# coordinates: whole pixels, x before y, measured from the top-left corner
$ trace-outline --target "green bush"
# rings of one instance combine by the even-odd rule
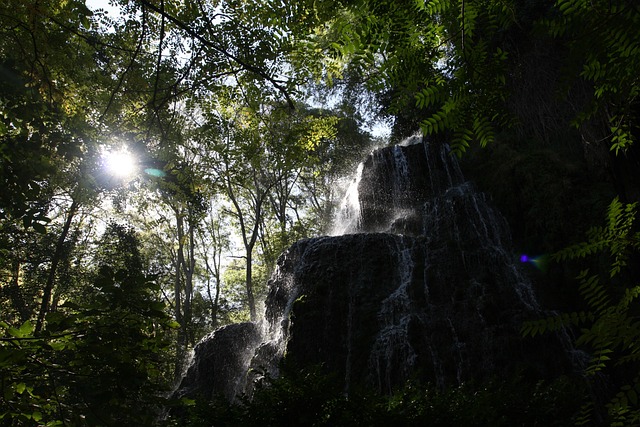
[[[572,424],[584,395],[584,386],[579,380],[563,377],[551,382],[528,383],[518,378],[508,381],[496,381],[484,386],[464,385],[446,390],[437,390],[434,386],[409,383],[391,396],[383,396],[366,390],[354,390],[346,394],[335,378],[321,373],[321,369],[313,369],[271,380],[258,389],[251,400],[244,399],[232,405],[220,399],[213,402],[197,401],[187,408],[188,415],[183,420],[173,420],[175,426],[196,427],[231,427],[308,426],[319,427],[340,426],[385,427],[392,426],[530,426],[566,426]]]

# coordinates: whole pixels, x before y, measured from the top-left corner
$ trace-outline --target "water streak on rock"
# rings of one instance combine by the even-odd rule
[[[415,143],[381,149],[371,153],[359,167],[339,214],[341,235],[302,240],[294,244],[279,258],[275,272],[269,281],[264,324],[252,331],[245,325],[244,347],[250,355],[233,363],[245,393],[250,394],[254,383],[264,375],[278,376],[280,362],[285,356],[288,366],[303,367],[320,366],[343,380],[346,393],[354,387],[372,387],[383,393],[390,393],[410,379],[434,383],[443,388],[468,382],[523,374],[542,379],[573,369],[565,338],[553,335],[523,340],[519,332],[522,321],[540,317],[542,313],[530,283],[522,273],[511,251],[509,231],[505,220],[470,183],[465,181],[458,164],[445,145],[431,144],[420,141]],[[213,333],[207,342],[224,342],[225,331]],[[225,395],[241,391],[229,382]],[[213,372],[225,376],[222,366]],[[220,356],[210,359],[218,364]]]

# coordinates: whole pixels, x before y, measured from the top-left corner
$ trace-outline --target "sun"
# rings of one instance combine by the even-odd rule
[[[111,175],[120,178],[127,178],[133,176],[137,171],[137,162],[135,156],[125,148],[119,148],[121,149],[105,151],[103,155],[103,164],[107,172]]]

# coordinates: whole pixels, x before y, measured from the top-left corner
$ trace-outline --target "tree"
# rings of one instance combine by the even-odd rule
[[[18,328],[0,321],[2,333],[0,340],[0,370],[3,377],[0,418],[11,425],[113,425],[122,424],[155,425],[156,413],[154,407],[160,400],[159,391],[168,384],[162,373],[165,369],[161,352],[166,346],[164,331],[173,327],[162,302],[158,301],[158,290],[153,282],[142,270],[144,263],[138,250],[138,242],[132,230],[117,224],[110,224],[98,244],[98,251],[95,263],[82,293],[68,295],[63,305],[46,315],[46,329],[36,335],[35,324],[28,320]]]
[[[0,81],[0,103],[3,113],[0,123],[0,154],[3,158],[0,172],[7,189],[0,195],[0,219],[21,220],[26,227],[34,226],[41,230],[47,222],[47,201],[57,190],[60,179],[55,177],[66,173],[66,166],[77,163],[83,151],[87,150],[92,129],[83,110],[92,86],[102,80],[89,50],[81,46],[78,50],[79,38],[75,33],[87,23],[91,12],[80,1],[36,3],[9,1],[0,6],[3,41],[0,53],[3,77]],[[67,29],[60,27],[59,22],[67,22]]]
[[[597,1],[571,0],[522,2],[485,0],[445,0],[393,2],[382,0],[361,1],[301,3],[296,10],[298,32],[303,24],[316,29],[305,36],[292,55],[294,64],[319,76],[347,80],[347,87],[369,89],[388,113],[395,116],[396,132],[401,136],[415,131],[418,126],[428,135],[445,133],[454,150],[462,154],[473,140],[484,146],[492,142],[497,131],[512,128],[533,135],[542,143],[560,132],[567,132],[572,120],[579,124],[586,142],[604,138],[615,152],[630,147],[637,120],[637,82],[638,50],[634,29],[639,17],[638,9],[628,1]],[[315,51],[324,55],[311,55]],[[315,13],[307,13],[315,7]]]
[[[321,228],[314,228],[311,210],[326,211],[329,200],[323,200],[318,185],[330,170],[337,175],[337,165],[344,160],[345,147],[361,146],[368,140],[356,132],[346,136],[346,131],[338,137],[339,122],[346,119],[337,117],[333,112],[313,110],[301,104],[293,111],[281,103],[272,101],[249,83],[239,80],[236,90],[228,90],[226,99],[203,101],[201,105],[202,118],[195,132],[200,145],[207,148],[200,152],[200,161],[208,165],[219,189],[229,200],[228,212],[235,221],[243,247],[246,264],[245,282],[247,290],[247,299],[253,320],[256,315],[252,273],[254,256],[258,256],[268,270],[274,266],[277,256],[295,240],[309,236]],[[304,195],[305,189],[313,189],[314,206]],[[323,189],[330,188],[325,181]],[[354,137],[353,141],[347,142],[348,137]],[[261,250],[256,254],[257,244]]]
[[[200,247],[202,252],[201,256],[205,265],[206,271],[205,275],[207,300],[210,310],[210,319],[212,328],[217,327],[220,321],[219,316],[221,302],[220,300],[223,283],[222,278],[222,257],[224,252],[229,250],[230,245],[229,238],[230,231],[227,228],[224,217],[218,216],[221,208],[213,199],[209,206],[208,215],[204,222],[204,230],[200,234]],[[214,289],[212,294],[212,285]]]
[[[275,265],[276,258],[296,240],[312,236],[314,230],[312,225],[314,221],[309,216],[312,207],[303,191],[303,181],[311,176],[317,177],[324,166],[320,162],[319,154],[328,141],[335,141],[339,119],[331,112],[322,112],[310,110],[306,105],[298,105],[295,111],[288,110],[277,104],[272,106],[267,104],[262,111],[257,110],[256,114],[261,126],[260,131],[263,142],[264,164],[269,166],[264,169],[265,179],[272,185],[268,194],[268,210],[259,231],[263,257],[270,272]]]
[[[261,166],[255,163],[255,158],[254,163],[249,164],[249,168],[242,168],[232,165],[230,161],[225,161],[224,168],[224,177],[227,193],[233,207],[230,212],[237,221],[245,253],[245,286],[251,321],[257,320],[257,315],[253,281],[253,256],[255,246],[258,240],[260,227],[263,220],[263,210],[268,194],[268,184],[263,180],[260,172]]]

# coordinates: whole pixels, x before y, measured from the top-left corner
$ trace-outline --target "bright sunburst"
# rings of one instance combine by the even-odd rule
[[[133,176],[137,170],[137,166],[135,156],[125,148],[121,148],[117,150],[107,151],[103,154],[103,162],[105,168],[108,173],[116,177],[125,178]]]

